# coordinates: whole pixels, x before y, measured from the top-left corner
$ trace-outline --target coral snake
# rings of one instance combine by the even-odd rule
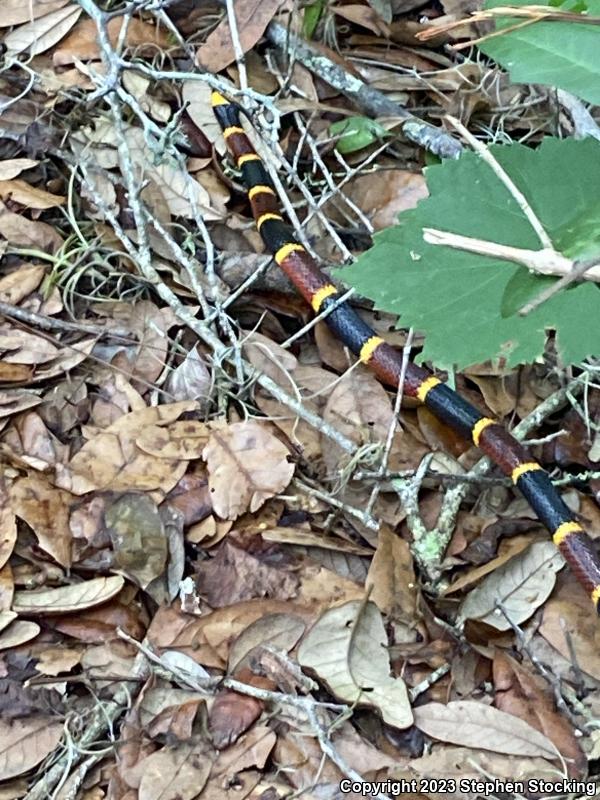
[[[214,113],[222,129],[225,141],[241,173],[257,228],[266,247],[273,255],[275,261],[316,313],[331,309],[325,318],[328,327],[362,362],[368,365],[382,382],[391,387],[398,387],[401,374],[402,356],[371,329],[347,302],[336,304],[340,294],[306,250],[296,239],[292,227],[285,222],[279,211],[277,195],[259,156],[255,151],[241,124],[239,107],[215,90],[211,98]],[[436,417],[463,437],[471,441],[497,464],[523,494],[541,521],[551,533],[555,544],[600,612],[600,560],[588,535],[555,489],[547,473],[518,441],[497,421],[484,415],[430,372],[410,362],[405,370],[403,390],[406,394],[421,401]]]

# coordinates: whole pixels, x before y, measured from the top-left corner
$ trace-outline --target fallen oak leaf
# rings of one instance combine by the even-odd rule
[[[160,458],[190,460],[200,458],[210,434],[210,430],[206,424],[196,420],[187,420],[173,423],[167,429],[152,425],[145,428],[136,439],[137,446],[147,454]]]
[[[121,591],[125,583],[124,578],[119,575],[113,576],[96,578],[75,584],[52,588],[46,588],[34,591],[19,591],[15,592],[12,608],[17,613],[29,615],[39,615],[66,613],[78,611],[99,605],[109,600]]]
[[[16,620],[0,633],[0,651],[14,648],[26,643],[37,637],[41,630],[40,626],[33,622],[24,620]]]
[[[415,726],[433,738],[443,741],[470,747],[519,756],[539,756],[551,760],[561,757],[554,745],[547,737],[520,718],[481,703],[472,701],[455,701],[447,704],[432,702],[414,709],[414,718]]]
[[[479,585],[468,594],[459,611],[458,620],[477,619],[499,630],[509,630],[512,624],[520,624],[530,617],[538,607],[542,605],[552,592],[556,581],[556,574],[564,565],[564,560],[551,541],[537,541],[524,551],[515,556],[486,577]],[[505,613],[497,607],[501,604]]]
[[[182,413],[195,409],[198,404],[188,400],[144,409],[126,414],[88,441],[66,465],[56,464],[56,485],[78,495],[97,489],[109,488],[114,491],[129,491],[133,489],[148,490],[161,489],[167,492],[177,483],[187,466],[187,462],[179,459],[158,458],[142,451],[137,445],[136,440],[148,426],[165,426],[175,421]]]
[[[373,603],[354,600],[341,606],[337,606],[325,612],[301,643],[298,652],[298,660],[301,665],[315,671],[337,697],[348,703],[357,703],[378,709],[386,723],[400,729],[409,728],[414,722],[405,682],[401,678],[392,678],[389,657],[386,649],[388,641],[380,612]]]
[[[26,772],[38,764],[54,750],[62,738],[64,727],[63,723],[41,715],[12,720],[0,720],[0,781],[4,781]]]
[[[28,2],[23,2],[23,0],[3,0],[2,7],[2,13],[0,16],[0,27],[9,27],[29,22],[37,18],[48,14],[61,8],[67,4],[70,0],[28,0]]]
[[[83,9],[75,4],[68,5],[20,26],[6,36],[4,42],[11,56],[26,51],[31,55],[37,55],[49,49],[60,41],[76,23]]]
[[[42,189],[30,186],[27,182],[19,179],[11,179],[7,180],[0,180],[0,196],[4,200],[9,198],[23,206],[35,209],[42,210],[65,204],[65,196],[53,194]]]
[[[289,450],[265,426],[254,420],[231,424],[223,429],[213,431],[203,452],[209,472],[209,484],[214,512],[222,518],[233,520],[248,510],[255,512],[267,500],[283,490],[290,483],[295,466],[287,461]]]

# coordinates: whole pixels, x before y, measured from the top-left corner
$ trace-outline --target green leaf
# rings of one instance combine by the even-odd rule
[[[600,104],[600,25],[575,22],[544,21],[530,24],[513,31],[486,40],[479,45],[481,50],[508,70],[513,81],[538,83],[564,89],[594,104]],[[572,4],[568,1],[559,5],[562,11],[577,12],[586,7],[589,15],[600,16],[600,0],[588,0],[584,3]],[[516,24],[524,22],[523,18],[500,17],[496,22],[497,30]],[[507,5],[505,0],[487,0],[485,8]],[[511,5],[520,6],[531,5],[530,0],[511,0]]]
[[[378,123],[370,118],[358,116],[353,116],[340,121],[330,124],[330,135],[333,137],[340,137],[336,144],[336,149],[342,154],[348,154],[364,148],[385,137],[390,135],[388,131]]]
[[[303,36],[308,40],[312,39],[325,7],[325,0],[316,0],[316,1],[305,6],[303,17]]]
[[[530,272],[522,265],[449,247],[425,243],[422,229],[432,228],[495,243],[540,251],[539,239],[518,204],[487,164],[469,151],[456,160],[426,169],[430,197],[400,216],[400,224],[376,234],[374,246],[350,267],[336,271],[336,275],[375,302],[376,307],[399,315],[403,327],[413,326],[427,335],[421,358],[444,368],[456,365],[457,369],[503,355],[509,366],[535,361],[543,354],[547,331],[556,331],[558,352],[563,362],[570,364],[600,353],[600,286],[588,280],[563,290],[525,317],[516,312],[557,280]],[[521,145],[494,146],[490,150],[528,201],[558,251],[572,258],[600,255],[600,143],[593,139],[578,141],[547,138],[536,151]]]

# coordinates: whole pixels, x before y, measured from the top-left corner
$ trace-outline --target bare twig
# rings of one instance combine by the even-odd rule
[[[535,298],[521,308],[518,313],[523,316],[527,315],[549,300],[559,292],[581,278],[587,277],[590,273],[599,274],[598,280],[600,281],[600,263],[597,258],[574,262],[571,272],[565,275],[553,284],[545,289]]]
[[[54,763],[34,785],[25,796],[23,800],[47,800],[59,782],[63,780],[66,772],[65,767],[70,768],[81,760],[90,746],[101,737],[111,728],[131,703],[132,697],[132,691],[137,691],[142,685],[141,680],[133,684],[133,690],[129,681],[123,683],[116,691],[111,701],[98,703],[86,725],[84,732],[78,741],[75,752],[69,749]],[[132,670],[132,676],[138,679],[148,677],[148,663],[143,653],[139,652],[135,660]]]
[[[496,242],[465,236],[448,231],[439,230],[434,228],[423,228],[423,241],[433,245],[448,247],[520,264],[528,269],[543,275],[570,277],[570,282],[580,277],[596,282],[600,282],[600,264],[595,260],[585,262],[585,267],[578,266],[578,262],[567,257],[552,248],[548,249],[533,250],[505,245]]]
[[[386,95],[345,70],[339,65],[298,36],[289,32],[285,26],[273,20],[267,28],[267,35],[271,42],[286,52],[292,50],[297,60],[327,83],[344,94],[370,115],[396,117],[402,120],[402,131],[408,139],[443,158],[457,158],[462,150],[461,145],[446,132],[423,121],[390,99]]]
[[[525,196],[514,183],[512,179],[492,154],[490,150],[473,136],[460,121],[453,117],[448,115],[447,120],[461,135],[489,167],[504,185],[514,199],[534,230],[543,248],[553,250],[552,241],[534,212]]]

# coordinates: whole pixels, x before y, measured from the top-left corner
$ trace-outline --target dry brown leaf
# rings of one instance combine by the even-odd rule
[[[107,578],[101,577],[78,583],[55,588],[46,588],[34,591],[19,591],[15,592],[13,603],[13,610],[21,614],[36,615],[67,613],[88,609],[106,602],[119,593],[125,584],[123,577],[119,576],[112,576]]]
[[[572,665],[574,658],[579,669],[600,681],[600,627],[597,616],[589,613],[589,598],[581,592],[582,603],[551,599],[546,605],[540,630],[541,635]]]
[[[209,471],[209,483],[214,510],[221,518],[234,520],[247,510],[253,512],[260,508],[266,500],[280,492],[290,483],[295,466],[287,461],[289,451],[264,425],[254,421],[247,421],[233,424],[212,433],[203,453]]]
[[[319,793],[323,792],[328,797],[334,797],[338,791],[342,774],[334,763],[329,759],[324,759],[320,746],[315,737],[305,735],[303,731],[287,726],[279,733],[273,755],[274,761],[286,778],[286,784],[290,784],[299,796],[309,796],[313,794],[308,788],[313,786],[315,781],[315,775],[319,775]],[[356,793],[347,794],[348,800],[359,800]],[[351,764],[357,763],[351,760]],[[334,733],[334,742],[336,737]]]
[[[31,378],[33,375],[33,367],[24,365],[14,364],[7,364],[3,362],[0,362],[0,382],[8,384],[9,383],[29,383]]]
[[[215,557],[199,564],[197,568],[197,579],[200,592],[212,608],[221,607],[242,601],[268,596],[273,598],[290,599],[296,596],[298,585],[298,574],[284,563],[274,562],[259,551],[249,552],[238,545],[237,537],[231,536],[221,544]]]
[[[246,333],[242,352],[247,359],[260,373],[265,374],[281,386],[291,388],[294,384],[293,378],[289,374],[294,371],[298,363],[294,355],[265,336],[257,332]]]
[[[352,4],[346,5],[336,5],[331,8],[338,15],[349,21],[368,29],[378,36],[389,36],[389,28],[381,17],[374,9],[364,5]]]
[[[482,703],[471,701],[454,701],[445,705],[441,703],[429,703],[414,709],[414,725],[433,738],[446,742],[519,756],[535,756],[551,759],[559,758],[559,753],[549,739],[526,722],[514,716]]]
[[[320,434],[314,428],[299,418],[284,405],[259,391],[256,396],[256,400],[259,407],[267,416],[273,418],[273,423],[284,432],[292,444],[300,450],[307,461],[314,463],[321,460],[322,450],[322,443]],[[336,377],[330,372],[322,368],[299,364],[294,370],[293,377],[295,384],[301,393],[303,405],[314,413],[320,414],[326,403],[328,398],[336,384]],[[326,440],[326,447],[330,447],[330,440]],[[287,386],[289,391],[289,382]]]
[[[184,473],[187,465],[185,461],[163,459],[148,455],[137,447],[136,439],[148,425],[168,426],[183,413],[197,408],[194,401],[181,401],[125,414],[109,427],[87,442],[65,467],[57,465],[56,484],[78,495],[101,488],[116,491],[127,491],[132,489],[151,490],[160,488],[165,492],[170,490]]]
[[[10,502],[10,496],[6,486],[4,477],[0,475],[0,569],[4,567],[11,555],[16,542],[17,534],[15,513]]]
[[[14,581],[13,572],[10,563],[6,563],[0,570],[0,611],[7,611],[11,608],[14,595]]]
[[[66,199],[64,196],[53,194],[42,189],[31,186],[25,181],[18,179],[12,179],[8,180],[0,180],[0,197],[4,200],[10,199],[28,208],[39,209],[41,210],[63,205]]]
[[[322,533],[316,533],[312,531],[289,527],[274,526],[266,528],[259,528],[262,540],[286,544],[293,544],[305,547],[315,547],[342,553],[347,553],[362,556],[372,556],[372,549],[337,537],[324,537]]]
[[[85,19],[80,21],[69,35],[53,53],[53,63],[59,67],[79,61],[100,60],[101,54],[98,44],[96,23],[91,19]],[[142,56],[145,47],[149,52],[153,53],[157,50],[169,49],[170,43],[166,29],[162,26],[155,26],[136,17],[132,17],[128,21],[124,43],[126,47],[134,48]],[[108,21],[107,30],[109,39],[113,47],[117,46],[124,22],[123,17],[117,16]]]
[[[172,215],[193,218],[195,208],[202,213],[207,221],[220,219],[222,215],[212,208],[210,194],[189,173],[182,171],[177,164],[166,159],[159,163],[155,163],[142,130],[130,127],[126,132],[126,139],[133,162],[144,182],[150,181],[154,184],[156,201],[155,208],[166,206]]]
[[[461,779],[481,781],[496,778],[513,781],[521,780],[526,783],[529,778],[542,778],[546,780],[555,767],[547,760],[525,756],[505,755],[479,749],[474,749],[447,744],[439,745],[435,743],[426,755],[416,759],[411,759],[410,766],[418,776],[429,780],[436,779],[461,781]],[[453,800],[481,800],[481,792],[462,793],[427,795],[438,800],[449,798]]]
[[[26,51],[31,55],[37,55],[51,48],[64,37],[77,21],[82,12],[82,8],[77,5],[71,4],[44,15],[15,29],[5,37],[4,42],[10,54],[14,55]]]
[[[104,515],[108,532],[111,538],[116,564],[142,588],[146,589],[152,581],[163,574],[166,566],[168,551],[166,534],[156,506],[148,496],[135,493],[126,493],[106,508]]]
[[[221,129],[212,110],[210,102],[211,88],[207,83],[195,80],[182,82],[182,99],[186,106],[187,112],[194,123],[215,147],[220,156],[226,152],[226,146],[222,136]]]
[[[387,724],[402,729],[412,726],[413,719],[406,687],[402,679],[391,677],[389,658],[386,649],[388,642],[380,612],[374,604],[353,601],[328,610],[311,629],[298,648],[298,660],[301,665],[314,670],[336,696],[349,703],[359,703],[378,709]]]
[[[196,345],[192,349],[188,351],[184,359],[175,369],[170,372],[166,382],[166,388],[175,400],[198,400],[202,411],[210,401],[212,385],[210,373]]]
[[[270,755],[277,738],[275,732],[265,725],[260,725],[252,729],[239,741],[235,745],[220,752],[211,772],[211,782],[217,780],[221,782],[227,780],[241,772],[251,767],[255,766],[262,769]]]
[[[503,540],[500,545],[498,554],[496,557],[485,563],[467,570],[448,586],[442,594],[448,595],[470,586],[475,583],[488,574],[492,573],[531,545],[532,541],[532,535],[524,535],[516,536]]]
[[[17,618],[17,614],[12,611],[6,611],[2,610],[0,613],[0,632],[6,628]]]
[[[172,648],[187,655],[207,667],[225,668],[231,642],[253,622],[267,614],[278,613],[299,615],[303,618],[312,620],[314,613],[294,603],[268,599],[239,603],[222,609],[218,609],[201,617],[195,617],[172,608],[164,607],[158,610],[153,619],[147,634],[151,645],[163,649]]]
[[[63,723],[50,718],[39,715],[15,720],[11,722],[0,719],[0,780],[6,780],[15,776],[22,774],[38,764],[52,752],[61,740],[64,728]]]
[[[359,447],[368,443],[385,442],[390,428],[394,421],[393,411],[390,399],[381,383],[366,369],[360,367],[344,375],[335,386],[328,399],[323,415],[325,421],[349,438]],[[332,474],[339,467],[340,461],[349,458],[340,447],[330,442],[324,450],[325,463]]]
[[[258,390],[255,397],[256,404],[266,417],[270,419],[275,426],[285,434],[290,442],[303,456],[307,463],[317,464],[321,461],[322,453],[322,443],[320,434],[314,427],[298,417],[285,405],[273,398],[265,392]],[[303,400],[303,407],[314,412],[318,411],[316,403],[310,400]]]
[[[301,583],[298,594],[297,601],[308,607],[319,609],[324,609],[332,606],[351,601],[363,601],[365,596],[365,589],[362,583],[358,584],[354,577],[341,576],[336,570],[317,565],[313,565],[301,570]]]
[[[222,215],[212,207],[209,193],[187,171],[182,169],[175,161],[166,157],[157,164],[155,156],[149,146],[141,129],[129,127],[125,129],[125,138],[138,181],[146,187],[146,197],[151,199],[153,212],[160,218],[168,222],[167,214],[189,218],[193,218],[194,213],[201,213],[207,221],[221,219]],[[99,167],[110,169],[118,167],[118,156],[117,151],[118,137],[113,125],[105,119],[94,118],[88,127],[80,130],[72,136],[71,143],[78,157],[85,153],[88,159],[93,157]],[[136,233],[133,229],[130,233],[135,242]]]
[[[0,633],[0,650],[10,649],[18,647],[35,638],[40,632],[40,628],[35,622],[20,620],[16,620]]]
[[[5,181],[13,179],[22,172],[39,164],[39,161],[28,158],[15,158],[0,160],[0,181]],[[5,17],[6,8],[2,6],[2,14],[0,18],[0,27],[6,26]],[[63,5],[70,0],[60,0]],[[16,0],[21,4],[23,0]]]
[[[231,746],[259,718],[266,704],[262,700],[225,689],[217,693],[209,712],[209,727],[212,743],[219,751]],[[273,682],[255,675],[250,670],[246,670],[240,674],[236,675],[236,679],[260,689],[273,690],[274,686]],[[248,735],[255,735],[255,730]],[[271,731],[272,737],[276,735]]]
[[[244,53],[250,50],[259,40],[281,4],[282,0],[238,0],[234,4],[235,15],[239,34],[240,44]],[[226,16],[207,38],[203,45],[198,49],[196,57],[198,64],[203,68],[211,72],[219,72],[235,61],[235,56],[229,23]]]
[[[0,201],[0,234],[10,243],[20,248],[34,248],[53,255],[64,243],[61,237],[50,224],[39,221],[32,221],[21,215],[8,210],[4,204]]]
[[[31,383],[37,383],[42,382],[62,374],[71,370],[84,361],[92,351],[97,342],[95,337],[89,339],[85,339],[59,350],[57,356],[52,360],[37,368],[32,378]]]
[[[64,567],[71,566],[71,552],[72,536],[69,526],[70,507],[74,498],[68,493],[50,485],[42,475],[33,474],[28,477],[19,479],[10,487],[10,499],[15,514],[26,522],[32,529],[38,540],[40,547]]]
[[[86,609],[75,614],[64,614],[52,619],[53,626],[56,630],[85,643],[104,643],[116,639],[118,627],[129,635],[136,639],[142,639],[145,634],[145,621],[139,605],[134,599],[138,589],[129,583],[119,595],[112,600],[97,607]],[[117,670],[112,674],[126,674]]]
[[[37,470],[43,471],[53,467],[67,457],[68,449],[48,429],[40,415],[34,411],[29,411],[18,418],[3,436],[2,449],[11,454],[12,458]]]
[[[48,362],[57,357],[59,349],[48,339],[9,325],[0,325],[0,349],[7,351],[16,351],[8,353],[3,356],[4,362],[11,364],[40,364]]]
[[[371,588],[370,597],[382,613],[395,620],[410,623],[415,621],[418,593],[418,584],[415,576],[412,557],[409,545],[387,526],[382,525],[378,536],[377,549],[370,565],[366,585]]]
[[[141,108],[157,121],[167,123],[171,118],[172,114],[170,106],[166,103],[155,99],[147,92],[151,85],[150,79],[142,75],[131,70],[127,70],[122,73],[123,85],[128,92],[139,101]],[[154,29],[159,33],[159,28]]]
[[[189,460],[200,458],[210,435],[210,430],[207,424],[194,420],[188,420],[173,423],[167,428],[151,425],[145,428],[136,439],[136,444],[143,452],[158,458]]]
[[[55,11],[66,5],[71,0],[3,0],[2,5],[2,12],[0,16],[0,27],[9,27],[26,23]]]
[[[296,644],[304,632],[306,626],[304,621],[298,615],[274,613],[276,614],[267,614],[249,625],[238,637],[232,645],[229,653],[228,670],[230,674],[247,665],[247,661],[254,650],[259,647],[272,647],[282,652],[289,652]]]
[[[152,301],[143,300],[133,304],[122,302],[99,304],[95,308],[97,313],[110,318],[110,325],[116,325],[118,329],[128,331],[138,339],[139,343],[128,346],[119,345],[116,355],[111,359],[111,363],[133,378],[140,378],[148,384],[154,383],[162,372],[164,368],[168,347],[167,329],[172,325],[168,310],[159,309]]]
[[[62,646],[64,647],[48,647],[42,650],[38,658],[36,665],[37,672],[43,675],[56,676],[62,673],[69,672],[80,663],[83,652],[82,650]]]
[[[543,681],[501,650],[497,650],[494,655],[493,670],[496,707],[521,719],[543,733],[551,740],[566,762],[569,776],[575,778],[584,778],[586,773],[587,760],[575,735],[571,722],[557,710],[553,695]]]
[[[200,740],[181,743],[171,747],[165,747],[143,759],[143,772],[137,795],[140,800],[192,800],[202,791],[211,771],[214,753],[205,742]]]
[[[22,264],[16,269],[6,274],[0,278],[0,301],[12,304],[17,305],[31,293],[38,289],[44,277],[47,268],[42,264]]]
[[[556,572],[564,567],[564,561],[551,541],[539,541],[532,544],[529,548],[513,558],[485,578],[466,598],[461,607],[459,614],[459,620],[477,619],[499,630],[510,630],[511,624],[519,624],[528,619],[549,596],[553,589],[556,581]],[[501,603],[509,619],[496,607]]]
[[[352,180],[346,192],[369,218],[376,230],[382,230],[395,224],[399,213],[413,208],[428,195],[425,179],[421,173],[415,173],[404,170],[393,170],[385,170],[385,181],[381,181],[381,173],[375,172],[359,176]]]

